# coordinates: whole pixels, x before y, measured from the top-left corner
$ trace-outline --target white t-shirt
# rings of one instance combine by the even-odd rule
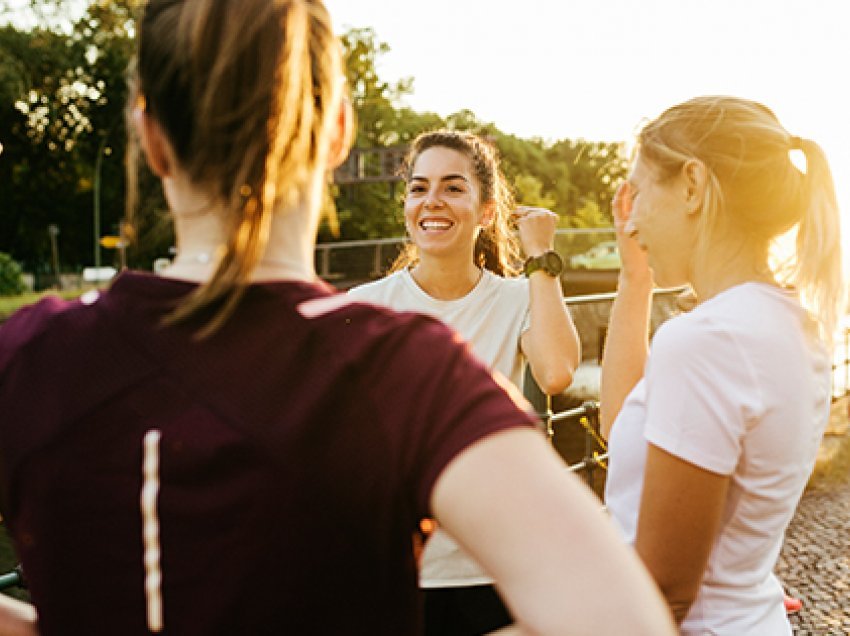
[[[529,327],[529,306],[530,300],[528,280],[524,278],[503,278],[485,269],[479,283],[464,297],[452,300],[438,300],[425,293],[415,281],[406,268],[382,279],[353,288],[348,293],[355,299],[385,306],[400,311],[415,311],[436,317],[453,328],[469,343],[477,357],[489,367],[507,378],[521,389],[525,362],[520,349],[520,337]],[[489,584],[493,581],[476,562],[464,554],[447,534],[438,529],[427,541],[422,559],[419,585],[424,588],[456,587]]]
[[[792,294],[767,284],[747,283],[728,289],[690,312],[667,321],[655,334],[644,377],[628,396],[616,420],[609,441],[610,462],[606,490],[606,506],[630,543],[635,540],[648,443],[709,471],[731,477],[720,530],[713,546],[699,593],[680,630],[686,635],[766,636],[791,633],[782,601],[782,588],[772,572],[787,528],[811,471],[829,413],[831,362],[829,354],[816,338],[814,327]]]

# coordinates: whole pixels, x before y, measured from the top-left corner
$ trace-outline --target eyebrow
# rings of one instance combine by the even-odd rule
[[[459,174],[449,174],[441,177],[440,181],[462,180],[468,183],[469,181],[465,175]],[[429,180],[425,177],[420,175],[413,175],[410,181],[423,181],[427,182]]]

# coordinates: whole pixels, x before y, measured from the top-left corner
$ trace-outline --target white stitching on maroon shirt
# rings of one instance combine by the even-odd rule
[[[140,502],[143,525],[143,535],[145,579],[144,583],[148,629],[153,633],[161,632],[163,628],[163,609],[161,585],[162,581],[161,563],[160,530],[157,509],[157,500],[160,486],[159,477],[159,445],[161,434],[160,430],[152,429],[145,434],[143,441],[143,482],[141,491]]]

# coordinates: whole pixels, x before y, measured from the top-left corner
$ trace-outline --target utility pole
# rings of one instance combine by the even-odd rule
[[[57,289],[62,289],[62,284],[59,271],[58,256],[58,242],[57,238],[59,234],[59,227],[55,224],[51,224],[47,227],[51,242],[52,264]]]
[[[94,205],[94,217],[93,221],[94,225],[93,231],[94,247],[94,264],[96,271],[100,270],[101,263],[100,242],[100,200],[102,160],[111,128],[110,129],[99,144],[94,171],[93,189]]]

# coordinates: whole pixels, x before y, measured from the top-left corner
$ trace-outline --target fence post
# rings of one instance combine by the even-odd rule
[[[554,445],[554,431],[552,419],[553,415],[552,406],[552,395],[544,394],[545,398],[544,402],[545,406],[544,411],[540,414],[546,436],[550,443]]]
[[[376,243],[374,247],[374,251],[372,271],[371,273],[372,277],[377,278],[382,275],[382,265],[381,261],[382,249],[381,251],[382,243]]]
[[[585,429],[585,457],[584,457],[586,481],[589,487],[593,490],[594,484],[594,472],[598,462],[594,454],[596,442],[595,437],[592,432],[598,429],[598,416],[599,406],[597,402],[591,401],[585,401],[582,406],[585,411],[585,416],[587,419],[587,426]]]
[[[846,328],[844,330],[844,391],[843,395],[850,393],[850,329]]]
[[[322,250],[320,262],[321,267],[320,276],[325,277],[329,276],[330,272],[330,249],[325,246]]]

